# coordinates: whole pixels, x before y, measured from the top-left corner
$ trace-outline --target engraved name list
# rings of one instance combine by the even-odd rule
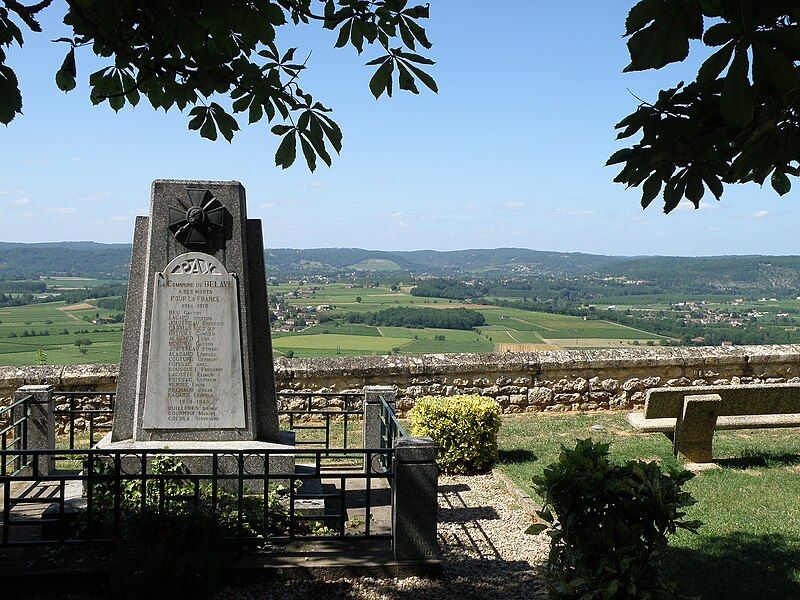
[[[164,271],[156,275],[150,342],[150,354],[147,386],[149,394],[146,400],[143,427],[153,429],[209,429],[245,427],[238,306],[237,281],[214,258],[200,253],[188,253],[175,258]]]

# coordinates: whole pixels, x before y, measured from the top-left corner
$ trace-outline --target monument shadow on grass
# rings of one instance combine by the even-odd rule
[[[666,576],[677,584],[678,590],[691,596],[698,596],[705,600],[744,598],[751,600],[767,600],[800,598],[800,537],[777,534],[758,534],[740,531],[720,536],[701,536],[699,548],[670,547]]]

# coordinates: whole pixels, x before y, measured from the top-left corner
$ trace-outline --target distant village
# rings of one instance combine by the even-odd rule
[[[332,304],[318,304],[314,302],[316,293],[322,289],[319,284],[323,285],[329,283],[325,277],[310,277],[300,283],[299,287],[287,293],[280,293],[272,292],[269,298],[269,317],[272,332],[299,332],[325,321],[324,315],[336,307]],[[378,284],[354,284],[352,288],[364,288],[379,287]],[[297,302],[306,299],[307,303]]]
[[[272,330],[276,332],[294,332],[301,331],[320,322],[319,315],[324,312],[332,310],[333,306],[329,304],[320,304],[316,305],[312,303],[302,306],[290,304],[285,299],[290,298],[294,300],[305,298],[312,300],[318,287],[313,286],[299,288],[287,294],[272,294],[269,299],[270,309],[269,319]]]

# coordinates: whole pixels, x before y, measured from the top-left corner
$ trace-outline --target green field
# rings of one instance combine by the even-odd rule
[[[102,318],[115,312],[102,309],[88,308],[73,310],[64,310],[65,302],[55,302],[0,309],[0,366],[20,366],[37,364],[37,350],[45,351],[47,364],[115,363],[119,361],[122,332],[122,324],[105,325],[88,323],[81,317],[99,314]],[[77,339],[89,339],[92,343],[83,355],[74,344]]]
[[[398,264],[393,261],[387,259],[374,258],[363,260],[351,266],[354,270],[371,271],[394,271],[402,269]]]
[[[442,308],[467,307],[484,313],[487,324],[474,330],[418,329],[395,327],[379,327],[334,321],[311,326],[300,332],[274,332],[273,347],[276,356],[308,357],[440,353],[485,353],[501,350],[606,347],[658,341],[659,336],[604,321],[586,321],[581,318],[490,306],[475,306],[442,299],[413,297],[406,286],[394,291],[387,287],[368,287],[344,284],[328,284],[310,292],[310,287],[294,285],[272,286],[270,294],[288,294],[299,289],[298,297],[286,296],[287,303],[299,306],[331,305],[334,309],[325,313],[339,318],[350,312],[365,312],[400,306]],[[94,324],[83,319],[112,316],[116,311],[97,308],[91,299],[67,308],[63,301],[0,309],[0,365],[19,366],[37,364],[38,349],[45,351],[47,364],[115,363],[119,360],[123,324]],[[100,280],[47,279],[48,285],[89,285]],[[85,355],[74,344],[79,338],[93,341]]]
[[[81,289],[94,288],[105,285],[122,283],[120,281],[112,280],[73,277],[64,278],[43,277],[42,280],[45,284],[47,288],[58,289]]]
[[[535,345],[543,348],[558,348],[617,347],[631,343],[656,343],[664,337],[601,320],[587,320],[577,317],[490,306],[479,306],[443,299],[416,297],[411,295],[409,286],[394,290],[384,286],[374,287],[346,284],[328,284],[313,289],[301,285],[299,297],[285,296],[287,302],[293,306],[330,305],[333,309],[327,314],[341,318],[349,312],[369,312],[393,307],[468,308],[480,311],[485,317],[487,323],[473,331],[422,329],[327,323],[312,326],[302,332],[274,333],[273,344],[276,354],[281,355],[290,350],[297,357],[396,353],[407,354],[470,352],[485,353],[517,346]],[[272,286],[271,293],[288,294],[299,289],[297,285]],[[311,338],[297,341],[299,337]]]
[[[42,357],[47,364],[115,363],[119,360],[123,323],[107,324],[95,324],[90,322],[94,317],[107,318],[120,312],[98,308],[89,300],[68,306],[63,300],[16,307],[0,308],[0,366],[20,366],[36,364]],[[115,280],[84,278],[54,278],[46,277],[41,279],[46,285],[48,293],[75,290],[91,290],[101,286],[123,283]],[[87,340],[91,343],[83,354],[75,344],[76,340]],[[45,357],[40,355],[40,350],[44,352]]]

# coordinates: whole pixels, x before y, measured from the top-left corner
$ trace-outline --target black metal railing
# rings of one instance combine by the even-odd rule
[[[285,406],[277,411],[279,416],[288,430],[295,431],[296,436],[295,443],[299,446],[330,448],[334,446],[344,448],[357,448],[362,446],[360,434],[363,416],[363,392],[286,392],[278,392],[279,404]]]
[[[297,433],[296,445],[329,448],[333,446],[344,448],[360,447],[360,433],[363,414],[363,392],[279,392],[278,401],[285,407],[279,409],[278,414],[284,428]],[[58,444],[66,449],[87,449],[93,447],[111,428],[116,392],[95,392],[53,391]]]
[[[116,392],[70,391],[53,391],[54,411],[57,433],[62,432],[58,437],[65,449],[87,449],[93,447],[107,432],[111,430]]]
[[[391,486],[393,479],[393,449],[282,449],[257,452],[217,450],[102,451],[98,450],[2,450],[2,461],[21,459],[34,466],[31,471],[0,475],[3,499],[0,546],[64,543],[94,543],[115,540],[126,516],[144,513],[201,511],[216,516],[228,539],[243,542],[274,542],[352,538],[391,539]],[[84,465],[80,472],[57,471],[45,476],[35,466],[42,460],[62,458]],[[343,467],[328,455],[347,456],[356,464],[388,463],[389,468],[382,470]],[[191,470],[182,466],[191,462]]]
[[[28,426],[31,404],[34,400],[33,396],[25,396],[12,401],[10,404],[0,408],[0,453],[0,476],[16,474],[29,465],[31,460],[30,456],[14,453],[20,451],[27,450]]]
[[[393,407],[385,399],[381,398],[380,403],[380,448],[394,448],[396,440],[399,438],[408,436],[408,434],[400,421],[397,417]],[[380,457],[382,468],[388,468],[389,466],[384,457]]]
[[[357,392],[279,392],[281,426],[296,433],[296,447],[261,451],[198,450],[118,451],[98,450],[94,446],[112,426],[115,392],[53,392],[52,410],[56,429],[56,448],[29,447],[27,433],[33,418],[30,407],[36,399],[30,395],[0,409],[2,515],[0,545],[104,542],[118,537],[123,520],[136,513],[203,510],[217,516],[230,540],[255,543],[359,537],[388,538],[392,537],[392,487],[394,483],[394,445],[397,438],[407,435],[389,402],[380,401],[380,442],[377,448],[363,448],[364,394]]]

